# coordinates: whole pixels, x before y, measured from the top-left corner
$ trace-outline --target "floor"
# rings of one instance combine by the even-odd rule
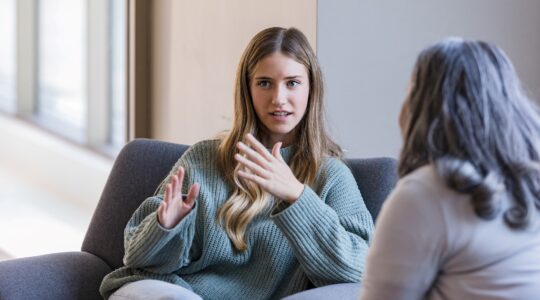
[[[112,166],[112,160],[98,155],[41,130],[26,122],[0,114],[0,199],[0,260],[24,257],[59,252],[80,250],[85,233],[105,182]]]
[[[79,251],[93,211],[79,207],[74,204],[64,201],[46,190],[27,183],[23,178],[19,178],[0,166],[0,260],[66,251]]]
[[[4,252],[0,249],[0,261],[7,260],[11,259],[12,257],[8,254]]]

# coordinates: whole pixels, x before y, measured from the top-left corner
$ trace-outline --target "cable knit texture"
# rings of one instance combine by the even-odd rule
[[[216,163],[218,140],[206,140],[193,145],[179,160],[173,169],[183,166],[186,171],[183,187],[183,193],[196,181],[201,185],[200,193],[194,208],[178,225],[169,230],[161,227],[157,220],[156,211],[162,200],[162,191],[156,196],[147,198],[135,212],[125,228],[125,244],[124,266],[112,272],[104,278],[99,292],[106,298],[125,283],[143,279],[157,279],[176,284],[191,290],[207,299],[277,299],[306,289],[311,281],[314,286],[360,281],[364,267],[366,254],[373,230],[372,219],[363,201],[352,173],[343,162],[335,158],[327,158],[318,173],[316,183],[312,186],[306,186],[299,199],[293,204],[281,210],[275,205],[253,219],[246,232],[247,250],[242,252],[235,250],[225,231],[216,218],[219,209],[232,193],[232,188],[225,180]],[[293,151],[292,146],[281,150],[282,155],[287,162]],[[274,199],[276,205],[280,200]]]

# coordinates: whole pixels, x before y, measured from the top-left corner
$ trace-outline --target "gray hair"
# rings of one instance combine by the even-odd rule
[[[450,38],[424,49],[418,57],[412,76],[411,89],[404,104],[408,117],[404,125],[404,145],[400,155],[399,172],[401,177],[424,165],[432,163],[436,165],[439,174],[451,188],[461,193],[470,194],[473,207],[477,217],[488,220],[493,219],[503,211],[506,224],[512,228],[523,229],[529,226],[538,215],[540,208],[540,118],[538,107],[525,95],[518,77],[510,61],[500,48],[484,42]],[[501,193],[507,193],[513,201],[509,208],[502,208]]]

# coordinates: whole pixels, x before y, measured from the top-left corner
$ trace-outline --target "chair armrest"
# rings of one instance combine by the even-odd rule
[[[103,277],[112,270],[101,258],[87,252],[65,252],[10,260],[0,262],[0,299],[20,300],[43,299],[102,299],[98,290]]]
[[[359,298],[361,285],[360,283],[341,283],[337,284],[333,284],[321,287],[306,290],[289,296],[282,299],[283,300],[318,300],[329,299],[352,300],[356,300]]]

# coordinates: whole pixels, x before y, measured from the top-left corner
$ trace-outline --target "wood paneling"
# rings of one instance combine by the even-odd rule
[[[273,26],[296,27],[305,33],[313,47],[316,48],[316,0],[278,0],[274,1],[230,0],[226,1],[218,0],[195,1],[189,0],[161,0],[151,2],[151,33],[150,37],[151,49],[150,91],[151,107],[151,137],[159,139],[188,144],[207,138],[212,138],[219,132],[230,128],[232,115],[233,99],[233,91],[236,68],[242,52],[252,36],[264,28]]]
[[[151,48],[150,41],[150,30],[151,4],[150,0],[129,0],[128,3],[128,94],[128,136],[129,140],[136,138],[147,138],[151,137],[151,130],[150,113],[151,109],[150,102],[151,77],[150,68],[150,52]]]

